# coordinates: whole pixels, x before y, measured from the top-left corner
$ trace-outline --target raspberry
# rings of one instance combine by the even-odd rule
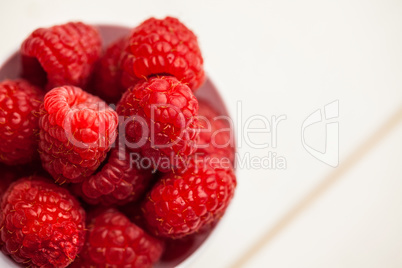
[[[36,136],[38,133],[38,115],[39,109],[43,96],[40,89],[30,84],[24,80],[6,80],[0,83],[0,161],[9,165],[22,164],[30,162],[37,156],[37,140]]]
[[[160,257],[163,251],[163,243],[145,233],[142,229],[133,223],[121,213],[114,209],[109,209],[104,211],[92,219],[88,227],[87,239],[79,259],[72,265],[72,267],[89,268],[96,267],[100,268],[105,267],[123,267],[140,268],[151,267]]]
[[[140,167],[138,163],[131,163],[130,155],[126,150],[126,148],[118,146],[112,150],[107,162],[101,171],[87,179],[82,184],[82,188],[83,198],[89,203],[95,204],[100,202],[105,205],[113,204],[117,203],[121,205],[129,202],[136,201],[144,192],[151,181],[152,175],[151,169],[144,169]]]
[[[232,167],[214,163],[206,157],[199,159],[193,158],[188,168],[180,174],[172,172],[164,175],[156,184],[148,194],[147,198],[142,207],[143,213],[151,231],[156,235],[161,237],[176,238],[180,238],[198,231],[204,226],[218,219],[222,216],[234,194],[236,183],[236,179]]]
[[[200,137],[199,141],[197,145],[197,153],[202,153],[206,155],[219,155],[223,157],[227,157],[233,165],[234,164],[235,152],[233,137],[233,130],[230,122],[231,122],[229,117],[220,115],[217,111],[212,108],[207,102],[199,99],[199,118],[198,116],[200,127]]]
[[[198,111],[198,101],[188,86],[180,82],[174,77],[163,76],[161,77],[154,77],[129,89],[123,96],[117,107],[118,114],[124,116],[125,131],[129,149],[134,151],[139,150],[145,158],[150,160],[153,166],[159,170],[165,172],[170,170],[185,163],[186,159],[195,152],[198,135],[197,131],[198,127],[196,118]]]
[[[84,244],[85,234],[85,213],[78,202],[71,196],[67,190],[47,181],[40,177],[28,177],[23,178],[12,184],[3,197],[1,208],[0,219],[2,247],[3,252],[9,255],[17,262],[25,265],[28,263],[33,267],[67,267],[75,258]]]
[[[124,37],[111,44],[106,50],[97,67],[94,76],[95,82],[95,94],[99,96],[106,101],[110,103],[117,103],[120,99],[122,95],[127,88],[123,87],[121,83],[122,77],[122,71],[120,68],[120,59],[121,53],[127,43],[127,39],[128,38]]]
[[[71,85],[85,87],[87,83],[95,62],[100,57],[101,49],[101,39],[99,33],[94,27],[78,22],[71,22],[66,24],[54,26],[49,28],[40,28],[34,31],[23,43],[21,47],[22,63],[24,76],[32,82],[44,87],[51,89],[56,86]]]
[[[46,95],[44,99],[44,103],[41,107],[41,114],[39,122],[40,132],[40,136],[39,149],[43,167],[51,174],[56,181],[60,183],[69,182],[79,182],[92,174],[105,158],[109,150],[117,135],[117,125],[118,123],[117,114],[100,99],[76,87],[70,86],[65,86],[52,89]]]
[[[154,75],[164,75],[168,74],[176,77],[184,83],[187,83],[192,90],[196,90],[203,82],[205,78],[203,66],[203,60],[197,39],[193,32],[190,30],[176,18],[168,17],[162,20],[150,18],[134,29],[130,36],[128,45],[125,50],[122,57],[122,67],[125,73],[135,78],[140,79]]]

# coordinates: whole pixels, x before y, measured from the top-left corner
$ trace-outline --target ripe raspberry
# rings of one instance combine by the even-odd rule
[[[133,30],[129,39],[129,43],[123,54],[122,61],[122,67],[125,72],[135,78],[140,79],[154,75],[172,75],[179,79],[182,83],[187,83],[192,90],[196,90],[203,82],[205,78],[203,66],[203,60],[197,39],[193,32],[190,30],[176,18],[168,17],[161,20],[153,18],[147,20]]]
[[[40,177],[28,177],[19,180],[11,185],[3,197],[1,205],[0,219],[2,247],[3,252],[9,255],[18,263],[25,264],[29,263],[33,267],[67,267],[75,258],[84,244],[85,234],[85,213],[78,202],[70,195],[68,191]]]
[[[199,99],[199,111],[200,137],[199,141],[197,145],[197,153],[202,153],[206,155],[219,155],[228,158],[234,165],[235,151],[233,137],[233,130],[230,122],[231,122],[229,117],[220,115],[217,111],[212,108],[207,102]]]
[[[22,164],[30,162],[37,156],[37,142],[39,109],[43,96],[40,89],[30,84],[24,80],[6,80],[0,83],[0,161],[9,165]]]
[[[122,51],[127,43],[127,39],[128,38],[124,37],[111,44],[106,50],[97,67],[94,76],[94,86],[95,94],[99,96],[104,100],[109,103],[117,103],[127,88],[122,86],[122,71],[120,68],[120,59]]]
[[[180,174],[172,172],[164,175],[157,183],[149,193],[145,202],[142,207],[144,216],[148,224],[151,231],[158,236],[172,238],[180,238],[196,232],[206,225],[220,218],[223,214],[233,196],[236,185],[236,179],[232,167],[217,163],[205,157],[200,159],[193,159],[187,170],[184,171]]]
[[[161,77],[154,77],[129,89],[123,96],[117,107],[118,114],[124,116],[126,137],[128,142],[133,143],[126,145],[133,151],[139,150],[143,156],[150,160],[153,166],[161,171],[168,171],[175,167],[182,165],[186,161],[187,157],[191,155],[195,152],[195,148],[198,137],[198,127],[196,118],[198,111],[198,102],[189,87],[181,83],[174,77],[163,76]]]
[[[89,203],[95,204],[100,202],[105,205],[114,204],[124,204],[132,201],[136,201],[145,191],[152,179],[152,170],[149,168],[142,168],[139,163],[132,162],[129,154],[124,147],[118,146],[112,150],[107,162],[101,171],[85,180],[82,184],[82,188],[83,198]]]
[[[118,123],[117,114],[100,99],[76,87],[70,86],[66,86],[53,89],[46,94],[44,99],[44,103],[41,107],[41,114],[39,122],[40,132],[40,136],[39,149],[43,167],[51,174],[56,181],[60,183],[69,182],[79,182],[92,174],[105,158],[117,135],[117,125]]]
[[[71,22],[66,24],[54,26],[49,28],[40,28],[34,31],[23,43],[21,47],[22,63],[24,76],[32,82],[44,87],[51,89],[56,86],[71,85],[85,87],[87,83],[95,62],[99,58],[101,51],[101,39],[99,33],[94,27],[78,22]]]
[[[81,254],[75,263],[71,267],[90,268],[95,267],[100,268],[105,267],[123,267],[140,268],[151,267],[160,257],[163,251],[163,243],[145,233],[142,229],[133,223],[121,213],[114,209],[109,209],[104,211],[92,219],[88,227],[87,239]]]

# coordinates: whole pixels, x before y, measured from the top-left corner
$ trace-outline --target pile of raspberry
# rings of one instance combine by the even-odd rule
[[[150,18],[103,49],[103,40],[97,28],[80,22],[74,22],[35,30],[23,42],[20,49],[22,72],[19,79],[0,81],[0,192],[1,198],[0,225],[0,245],[2,252],[24,267],[151,267],[167,254],[172,241],[183,241],[213,227],[224,213],[234,194],[235,187],[233,133],[229,121],[215,119],[222,116],[209,103],[209,99],[198,99],[194,93],[203,85],[205,78],[203,60],[197,39],[193,32],[176,18],[168,17],[164,19]]]

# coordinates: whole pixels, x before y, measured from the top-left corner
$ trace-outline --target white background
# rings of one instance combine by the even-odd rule
[[[245,142],[243,133],[238,132],[239,154],[263,157],[270,151],[286,158],[287,166],[286,170],[246,168],[238,169],[238,187],[234,201],[207,249],[192,263],[191,267],[231,267],[290,211],[309,195],[312,190],[335,171],[306,152],[301,143],[301,124],[312,112],[335,100],[339,100],[339,165],[348,167],[325,192],[307,206],[271,239],[266,239],[261,249],[250,255],[243,267],[343,267],[402,267],[402,152],[402,120],[398,117],[394,127],[383,136],[374,140],[373,147],[350,166],[345,161],[402,106],[402,1],[379,0],[297,1],[236,1],[232,0],[198,1],[50,1],[1,1],[0,3],[0,59],[4,59],[17,48],[27,35],[36,28],[78,20],[89,23],[119,24],[133,27],[149,17],[176,16],[198,35],[205,62],[205,69],[219,89],[233,117],[239,113],[238,106],[241,101],[243,123],[237,122],[237,130],[243,129],[245,121],[253,115],[274,116],[286,115],[287,119],[279,123],[276,148],[257,149]],[[316,148],[325,148],[325,125],[319,124],[306,131],[307,143]],[[271,133],[250,134],[251,141],[256,144],[271,143]],[[262,122],[254,121],[252,127],[263,127]]]

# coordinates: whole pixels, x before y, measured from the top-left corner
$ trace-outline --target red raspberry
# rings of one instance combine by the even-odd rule
[[[111,44],[106,50],[105,53],[101,59],[94,75],[95,82],[94,83],[95,90],[95,94],[99,96],[106,101],[110,103],[117,103],[127,88],[123,87],[121,83],[122,79],[122,71],[120,68],[120,59],[122,51],[127,43],[127,39],[128,38],[124,37]]]
[[[37,142],[39,109],[43,96],[40,89],[30,84],[24,80],[6,80],[0,83],[0,161],[9,165],[29,163],[37,156]]]
[[[127,140],[130,144],[126,145],[132,150],[140,150],[143,156],[151,161],[153,166],[161,171],[168,171],[186,161],[187,157],[194,153],[198,136],[197,128],[198,128],[196,117],[198,112],[198,101],[188,86],[180,82],[174,77],[161,76],[163,77],[154,77],[129,89],[123,96],[117,107],[117,111],[119,115],[123,115],[125,120],[124,124]]]
[[[162,177],[148,194],[147,198],[142,208],[144,216],[148,224],[151,231],[158,236],[172,238],[180,238],[198,231],[204,226],[218,219],[222,216],[234,194],[236,183],[236,179],[231,165],[216,163],[206,157],[199,159],[193,158],[191,163],[188,168],[180,174],[176,173],[170,173],[166,174]]]
[[[153,18],[147,20],[133,30],[129,39],[129,43],[123,54],[122,63],[122,67],[126,73],[135,78],[140,79],[154,75],[164,75],[168,74],[176,77],[184,83],[187,83],[192,90],[196,90],[203,82],[205,78],[203,66],[203,60],[197,39],[193,32],[190,30],[176,18],[168,17],[161,20]]]
[[[113,204],[117,203],[121,205],[132,201],[136,201],[144,192],[151,181],[152,175],[152,171],[150,168],[146,169],[141,167],[138,162],[136,163],[131,161],[130,156],[125,147],[118,146],[112,150],[107,162],[103,167],[101,171],[87,179],[82,184],[82,188],[83,198],[89,203],[95,204],[100,202],[105,205]]]
[[[11,185],[3,197],[1,205],[0,219],[2,247],[3,252],[11,256],[16,262],[26,265],[28,263],[33,267],[67,267],[75,258],[84,244],[85,234],[85,213],[78,202],[71,196],[67,190],[47,181],[40,177],[28,177],[19,180]]]
[[[199,141],[197,145],[197,153],[202,153],[206,155],[219,155],[228,158],[234,165],[235,152],[233,132],[233,128],[229,117],[220,115],[217,111],[212,108],[206,101],[199,100],[199,111],[200,137]]]
[[[163,251],[163,243],[145,233],[142,229],[133,223],[121,213],[114,209],[109,209],[104,211],[94,218],[93,218],[88,227],[87,239],[81,254],[75,263],[71,267],[90,268],[95,267],[100,268],[105,267],[122,267],[139,268],[152,267],[153,264],[158,261]]]
[[[39,122],[40,132],[40,136],[39,149],[43,167],[51,174],[56,181],[60,183],[69,182],[79,182],[93,173],[105,158],[112,144],[115,140],[117,135],[117,125],[118,123],[117,114],[100,99],[76,87],[70,86],[61,87],[55,88],[47,93],[44,99],[44,103],[41,107],[41,114]]]
[[[66,24],[54,26],[49,28],[40,28],[34,31],[23,43],[21,47],[22,63],[24,76],[31,81],[41,86],[46,86],[47,90],[57,86],[70,85],[85,87],[87,83],[95,62],[100,57],[101,49],[101,39],[99,33],[94,27],[78,22],[71,22]]]

